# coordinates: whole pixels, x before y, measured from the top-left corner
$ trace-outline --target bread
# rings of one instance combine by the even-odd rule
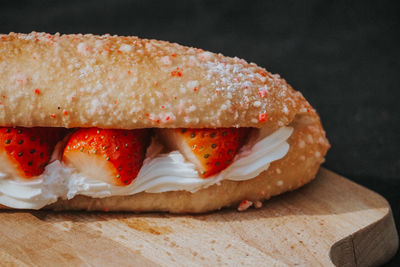
[[[256,203],[277,194],[300,187],[314,177],[329,147],[321,122],[316,112],[299,92],[294,91],[279,75],[274,75],[252,63],[201,50],[161,41],[140,39],[136,37],[81,35],[52,35],[34,32],[29,34],[18,34],[0,35],[0,126],[85,127],[129,129],[148,128],[198,128],[243,127],[266,128],[273,130],[289,125],[295,129],[288,141],[290,148],[285,157],[272,163],[268,169],[255,178],[241,182],[224,180],[219,184],[195,192],[177,191],[158,193],[139,193],[134,195],[97,198],[78,196],[70,200],[60,200],[45,208],[59,210],[162,211],[178,213],[187,212],[197,213],[209,211],[239,204],[244,200]]]
[[[0,68],[1,94],[6,97],[1,99],[0,116],[0,125],[67,127],[78,127],[97,126],[101,128],[117,128],[128,129],[158,127],[264,127],[275,128],[289,124],[300,110],[310,108],[300,93],[296,93],[286,82],[277,75],[272,75],[254,64],[249,64],[242,59],[226,57],[201,50],[155,40],[145,40],[134,37],[79,35],[49,35],[41,33],[21,34],[1,35],[0,56]],[[264,113],[269,119],[263,118]]]

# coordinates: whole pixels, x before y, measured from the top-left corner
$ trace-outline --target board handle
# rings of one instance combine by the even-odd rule
[[[335,266],[379,266],[387,262],[396,254],[399,244],[399,239],[391,209],[389,208],[387,214],[380,220],[341,240],[335,243],[330,250],[330,258]]]

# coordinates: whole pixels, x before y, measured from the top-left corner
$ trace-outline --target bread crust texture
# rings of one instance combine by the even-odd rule
[[[154,127],[163,128],[189,127],[193,128],[216,127],[267,127],[273,129],[289,124],[300,110],[310,108],[308,103],[300,93],[295,91],[278,75],[274,75],[252,63],[243,60],[163,41],[140,39],[136,37],[81,35],[54,35],[33,32],[29,34],[16,34],[0,35],[0,94],[2,98],[0,108],[0,125],[4,126],[88,127],[129,129]]]
[[[93,127],[127,129],[150,128],[198,128],[243,127],[267,128],[272,131],[284,126],[293,127],[294,131],[287,141],[290,146],[288,153],[282,159],[272,162],[268,169],[255,178],[244,181],[224,181],[193,193],[185,191],[173,191],[154,194],[144,192],[128,196],[115,196],[103,198],[93,198],[80,195],[68,200],[61,199],[45,208],[51,210],[128,211],[142,212],[157,211],[176,213],[201,213],[239,205],[245,201],[259,204],[270,197],[298,188],[314,178],[330,146],[317,113],[300,93],[296,91],[281,78],[252,63],[243,60],[163,41],[107,35],[100,36],[75,34],[71,35],[50,34],[33,32],[29,34],[12,33],[0,36],[0,126],[45,127]],[[0,205],[0,209],[8,208]]]

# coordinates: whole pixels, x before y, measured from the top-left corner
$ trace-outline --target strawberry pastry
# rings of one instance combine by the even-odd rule
[[[176,213],[200,213],[235,206],[241,211],[253,206],[259,209],[263,201],[275,195],[298,188],[314,178],[329,146],[318,115],[300,93],[295,91],[281,78],[252,63],[201,50],[161,41],[140,39],[136,37],[46,34],[33,32],[29,34],[16,34],[0,35],[0,207],[22,209],[138,211],[166,211]]]

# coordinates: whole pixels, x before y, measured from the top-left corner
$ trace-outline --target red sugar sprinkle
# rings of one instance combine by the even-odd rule
[[[264,77],[266,76],[266,73],[263,71],[259,71],[259,74]]]
[[[56,118],[56,115],[55,114],[51,114],[50,117],[54,119]]]
[[[68,111],[64,111],[63,113],[65,117],[66,116],[68,115]]]
[[[182,72],[178,71],[172,71],[171,74],[171,76],[175,76],[182,77]]]
[[[121,50],[117,50],[118,53],[121,54],[122,54],[122,51]]]
[[[267,91],[263,89],[259,89],[258,93],[260,97],[265,98],[263,97],[267,97],[268,93]]]
[[[258,120],[260,121],[258,122],[263,122],[267,120],[267,114],[265,113],[260,113],[259,116]]]
[[[115,100],[114,102],[115,106],[117,104],[117,100]]]
[[[37,87],[34,91],[34,92],[36,95],[40,95],[41,93],[41,92]]]
[[[6,96],[4,95],[1,97],[4,99],[6,99]]]
[[[166,121],[170,120],[170,116],[167,116],[165,119]]]
[[[131,74],[132,73],[129,69],[128,72],[128,74]]]
[[[173,57],[175,57],[178,56],[174,53],[170,55]]]
[[[161,108],[164,109],[165,107],[166,106],[162,105]]]
[[[176,70],[171,72],[171,76],[175,76],[182,77],[182,75],[183,75],[181,71],[183,70],[181,69],[178,67],[177,66]]]
[[[192,90],[196,92],[197,91],[197,87],[193,87],[195,88]]]

